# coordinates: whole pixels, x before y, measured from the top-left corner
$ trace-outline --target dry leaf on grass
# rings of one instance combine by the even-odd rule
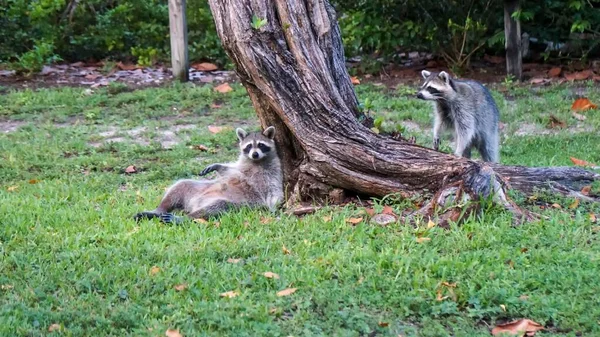
[[[590,185],[586,185],[588,186],[584,186],[581,190],[581,193],[586,196],[588,196],[590,194],[591,190],[591,186]]]
[[[233,298],[239,295],[240,293],[236,291],[230,291],[219,294],[222,297]]]
[[[14,288],[14,286],[9,284],[2,284],[4,285],[0,285],[0,289],[5,290],[9,290]]]
[[[170,337],[183,337],[183,335],[178,331],[180,330],[169,329],[165,331],[165,336]]]
[[[430,218],[429,222],[428,220],[427,229],[430,229],[436,226],[436,225]]]
[[[125,170],[125,173],[130,174],[136,173],[137,172],[137,168],[133,165],[128,166]]]
[[[201,71],[214,71],[218,69],[218,68],[215,64],[204,62],[202,63],[192,64],[191,67],[196,70]]]
[[[354,76],[352,77],[351,78],[351,83],[355,85],[361,84],[360,83],[360,79],[359,81],[358,77]]]
[[[562,209],[562,206],[561,205],[557,203],[553,203],[551,206],[556,209]]]
[[[158,273],[159,271],[160,273],[160,268],[157,266],[153,266],[150,270],[150,275],[154,275]]]
[[[572,112],[573,111],[583,111],[593,109],[597,109],[598,107],[597,105],[592,103],[589,99],[584,97],[585,98],[579,98],[574,101],[571,107]]]
[[[265,225],[271,223],[273,220],[273,218],[269,217],[262,217],[261,216],[260,223]]]
[[[381,327],[385,327],[389,326],[389,323],[387,322],[378,322],[378,325]]]
[[[596,215],[594,213],[590,213],[589,216],[590,222],[595,223],[597,220]]]
[[[288,288],[278,292],[277,293],[276,295],[279,297],[287,296],[292,294],[296,292],[297,288]]]
[[[365,208],[364,210],[368,215],[372,217],[373,215],[374,217],[375,212],[376,211],[372,208]]]
[[[36,179],[32,179],[27,182],[30,184],[36,184],[40,181]]]
[[[209,132],[216,134],[222,132],[225,128],[226,127],[219,126],[215,126],[209,125],[208,128]]]
[[[361,217],[352,217],[350,218],[346,218],[345,222],[355,225],[363,221],[363,218]]]
[[[194,149],[205,152],[209,150],[210,149],[206,146],[201,144],[199,145],[197,145],[193,147]]]
[[[326,223],[331,221],[332,217],[330,216],[325,216],[321,219],[324,220],[322,221]]]
[[[551,129],[558,128],[562,128],[566,127],[566,123],[565,122],[560,120],[555,116],[551,114],[549,117],[549,121],[548,128],[553,128]]]
[[[278,274],[271,272],[266,272],[262,274],[267,278],[279,279],[280,278]]]
[[[17,190],[18,188],[18,186],[16,185],[12,185],[14,186],[9,186],[7,189],[8,192],[13,192]]]
[[[503,333],[508,333],[508,335],[516,336],[520,337],[527,336],[534,336],[536,332],[545,329],[542,325],[528,319],[522,319],[514,321],[508,323],[495,325],[497,326],[492,329],[491,333],[495,336],[499,336]]]
[[[51,324],[48,328],[49,333],[50,332],[59,331],[61,330],[61,326],[59,324],[53,323],[55,324]]]
[[[425,237],[420,237],[416,239],[417,243],[421,243],[426,242],[431,240],[431,238]]]
[[[576,166],[589,167],[596,167],[597,165],[591,163],[583,160],[572,157],[570,157],[570,159]]]
[[[183,284],[175,285],[174,288],[176,291],[182,291],[186,289],[187,289],[188,285],[184,283]]]
[[[235,264],[239,263],[242,259],[238,258],[236,259],[232,258],[228,258],[227,261],[228,263],[232,263]]]
[[[232,91],[233,90],[231,86],[227,83],[222,83],[224,84],[218,85],[219,86],[215,87],[215,90],[221,93],[227,93]]]
[[[548,76],[553,77],[559,77],[562,72],[562,68],[560,67],[552,67],[548,72]]]
[[[287,249],[285,245],[282,245],[282,252],[286,255],[292,254],[290,253],[292,252],[288,249]]]
[[[574,209],[578,207],[580,202],[579,199],[575,199],[575,200],[569,207],[570,209]]]
[[[540,84],[545,83],[550,81],[551,80],[539,77],[535,77],[529,80],[531,81],[528,81],[532,84]]]
[[[384,214],[395,215],[393,208],[387,205],[385,205],[381,213]]]

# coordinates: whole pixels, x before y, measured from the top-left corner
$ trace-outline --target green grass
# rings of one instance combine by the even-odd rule
[[[509,214],[494,209],[449,230],[416,228],[400,223],[384,227],[363,223],[353,227],[344,220],[362,213],[359,205],[325,209],[303,218],[245,210],[227,214],[216,224],[189,223],[184,226],[166,226],[154,221],[134,223],[132,214],[156,206],[165,188],[178,178],[192,177],[210,163],[236,158],[235,136],[232,128],[216,134],[209,133],[207,125],[258,127],[258,121],[241,85],[229,94],[215,93],[210,86],[177,85],[132,91],[116,86],[88,93],[83,89],[65,88],[7,92],[0,96],[0,122],[22,122],[18,130],[0,135],[0,336],[163,336],[168,328],[177,328],[186,336],[413,336],[490,336],[488,325],[514,318],[530,318],[550,328],[540,336],[600,336],[600,233],[598,225],[589,222],[589,212],[600,213],[599,207],[582,204],[575,210],[537,210],[551,219],[512,228]],[[588,119],[582,123],[572,118],[569,110],[575,90],[567,86],[553,86],[537,92],[517,87],[509,89],[510,102],[498,90],[494,91],[507,130],[503,138],[501,158],[506,164],[543,165],[572,165],[569,156],[600,163],[599,112],[587,112]],[[430,105],[410,97],[413,88],[388,89],[362,85],[357,88],[361,101],[369,99],[374,116],[384,116],[384,127],[393,130],[402,120],[410,120],[422,129],[405,132],[423,145],[430,145]],[[566,121],[570,129],[543,135],[513,135],[526,122],[544,131],[549,112]],[[171,129],[182,142],[167,150],[159,145],[163,131]],[[451,295],[441,282],[456,283],[455,296],[437,301],[438,288],[444,296]],[[102,132],[113,130],[121,142],[104,145]],[[593,102],[600,102],[599,91],[589,87],[584,89]],[[291,296],[277,297],[276,292],[291,287],[299,289]],[[238,290],[240,296],[222,299],[220,293]],[[48,327],[54,323],[62,325],[60,332],[48,333]],[[123,172],[131,164],[142,172],[129,175]],[[584,132],[572,132],[577,123],[592,129]],[[281,279],[264,278],[266,270],[279,274]],[[202,152],[193,147],[201,143],[214,151]],[[398,211],[411,205],[406,201],[393,205]],[[556,199],[566,208],[573,200]],[[188,284],[183,292],[173,289],[179,284]],[[422,236],[432,239],[419,244],[416,239]],[[146,128],[136,135],[129,131],[140,127]],[[451,150],[447,139],[442,149]],[[176,129],[177,124],[195,127]],[[292,253],[283,254],[283,245]],[[232,264],[227,259],[242,259]],[[161,271],[152,274],[154,265]]]

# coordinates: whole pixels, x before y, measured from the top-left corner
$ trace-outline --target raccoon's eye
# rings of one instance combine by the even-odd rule
[[[252,144],[249,144],[245,146],[243,150],[244,152],[245,153],[249,153],[252,147]]]
[[[430,94],[435,95],[435,94],[439,94],[442,93],[438,90],[432,87],[428,87],[427,90]]]
[[[260,143],[259,142],[258,147],[263,153],[266,153],[270,151],[271,150],[270,147],[262,143]]]

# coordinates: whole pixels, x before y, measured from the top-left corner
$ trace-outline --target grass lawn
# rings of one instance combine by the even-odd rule
[[[571,199],[555,199],[564,209],[531,209],[546,214],[551,219],[514,228],[507,213],[495,209],[451,229],[412,227],[400,222],[386,227],[363,223],[353,226],[345,220],[365,211],[359,206],[328,208],[302,218],[244,210],[224,215],[218,223],[189,223],[184,226],[167,226],[155,221],[135,223],[131,217],[138,211],[155,207],[167,186],[177,179],[193,177],[210,163],[234,160],[237,154],[234,126],[259,127],[245,90],[237,83],[231,93],[219,94],[210,86],[176,85],[131,91],[117,84],[91,92],[80,88],[60,88],[18,91],[0,89],[0,225],[0,336],[164,336],[167,329],[177,329],[186,336],[488,336],[494,323],[519,318],[531,319],[549,328],[539,336],[600,336],[600,226],[590,221],[590,212],[600,216],[600,207],[583,203],[570,210]],[[600,92],[591,85],[578,88],[563,85],[540,88],[494,86],[503,124],[501,160],[505,164],[544,165],[572,165],[569,156],[600,164],[600,112],[583,112],[588,118],[583,122],[573,118],[569,109],[576,95],[584,94],[599,104]],[[398,127],[424,145],[431,144],[430,105],[414,98],[414,88],[401,86],[395,89],[360,84],[356,89],[365,106],[384,119],[383,127],[392,130]],[[550,113],[566,122],[566,129],[547,129]],[[294,294],[279,297],[275,293],[287,288],[298,288]],[[209,132],[208,125],[228,127],[216,134]],[[411,206],[408,200],[391,205],[398,210]],[[131,175],[124,172],[129,165],[135,165],[139,172]],[[232,290],[240,294],[228,299],[219,295]],[[265,278],[264,272],[275,272],[280,278]],[[449,140],[444,140],[442,150],[451,151]],[[209,151],[200,151],[197,145],[207,146]]]

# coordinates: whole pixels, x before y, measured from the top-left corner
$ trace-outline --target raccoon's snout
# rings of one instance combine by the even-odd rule
[[[423,96],[422,92],[419,91],[416,96],[418,99],[425,99],[424,94]]]
[[[253,152],[252,154],[252,158],[254,159],[258,159],[259,155],[259,153],[257,152]]]

